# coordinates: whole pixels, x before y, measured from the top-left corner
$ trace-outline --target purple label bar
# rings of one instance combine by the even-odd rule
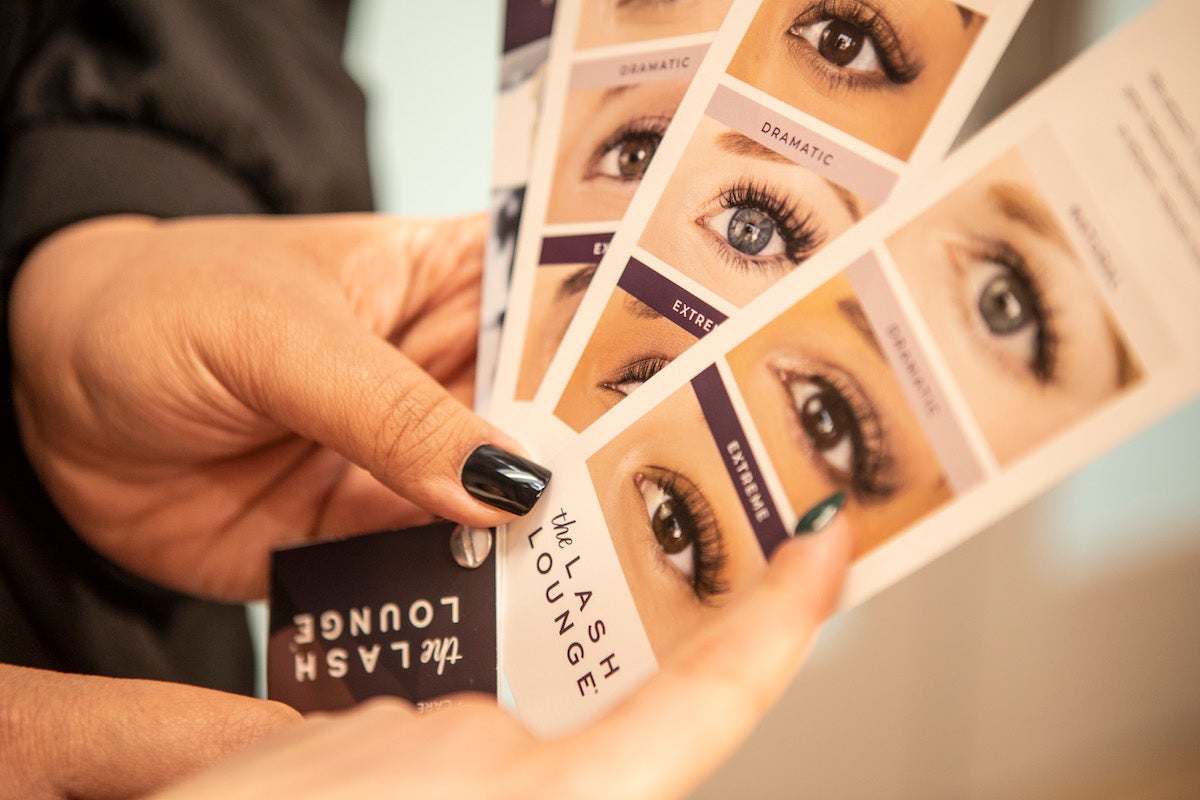
[[[598,263],[606,251],[613,236],[612,231],[592,234],[555,237],[550,237],[543,240],[539,262],[540,265],[583,263]]]
[[[704,44],[586,61],[577,64],[572,70],[570,81],[570,90],[601,88],[611,86],[644,83],[670,79],[691,79],[708,49],[708,45]]]
[[[622,289],[697,338],[702,338],[727,319],[726,315],[675,284],[636,259],[631,258],[617,284]]]
[[[897,182],[897,175],[798,123],[784,117],[739,94],[727,87],[718,85],[706,110],[707,116],[741,133],[747,137],[877,205],[885,201]]]
[[[743,508],[764,553],[769,556],[789,535],[779,516],[776,506],[763,480],[756,458],[752,453],[716,366],[714,364],[692,379],[692,386],[729,475],[737,491]]]

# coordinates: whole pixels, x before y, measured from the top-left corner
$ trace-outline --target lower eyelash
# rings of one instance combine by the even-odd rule
[[[776,226],[776,232],[783,240],[786,258],[795,266],[810,258],[824,243],[825,236],[818,226],[811,212],[803,212],[799,205],[786,199],[770,188],[755,182],[737,183],[721,192],[719,201],[722,208],[753,207],[765,212]],[[727,257],[735,267],[746,270],[753,269],[764,262],[742,254],[728,244],[725,248]]]
[[[707,500],[691,482],[675,471],[658,466],[649,468],[650,476],[662,491],[676,499],[683,507],[693,527],[694,538],[694,573],[692,585],[697,598],[707,605],[715,605],[715,599],[729,591],[728,582],[722,578],[727,560],[725,551],[724,540],[712,509]]]

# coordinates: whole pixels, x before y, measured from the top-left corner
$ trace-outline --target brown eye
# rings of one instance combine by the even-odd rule
[[[656,135],[646,134],[639,134],[631,136],[620,143],[616,156],[617,164],[617,171],[621,178],[628,180],[640,179],[644,174],[655,153],[661,137]]]
[[[802,427],[818,451],[826,452],[836,447],[848,434],[854,423],[852,412],[842,398],[831,388],[821,388],[804,400],[798,409],[798,416]]]
[[[673,555],[681,552],[691,544],[691,537],[682,527],[676,513],[674,500],[666,499],[657,506],[652,513],[651,524],[656,540],[666,554]]]
[[[854,62],[862,50],[868,36],[863,30],[852,24],[841,20],[831,20],[819,34],[818,51],[822,57],[836,66],[844,67]]]

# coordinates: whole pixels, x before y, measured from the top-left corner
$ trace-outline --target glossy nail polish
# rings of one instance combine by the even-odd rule
[[[817,504],[801,517],[795,528],[795,535],[799,536],[820,531],[830,524],[847,501],[846,493],[839,491]]]
[[[477,448],[468,458],[462,470],[462,485],[473,497],[496,508],[520,515],[529,513],[547,486],[552,472],[527,459],[492,445],[485,444]]]

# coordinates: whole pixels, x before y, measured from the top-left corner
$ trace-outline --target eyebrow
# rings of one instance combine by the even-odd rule
[[[988,195],[990,200],[1000,213],[1008,219],[1022,225],[1035,234],[1052,242],[1068,252],[1074,251],[1067,239],[1064,231],[1049,208],[1036,194],[1026,187],[1011,183],[997,183],[988,188]]]
[[[969,28],[980,15],[972,10],[959,5],[957,7],[962,19],[963,28]]]
[[[662,318],[662,315],[642,301],[630,294],[626,294],[624,301],[624,307],[627,313],[637,319],[652,320]]]
[[[716,143],[719,148],[733,155],[746,157],[789,166],[805,167],[736,131],[726,131],[717,136]],[[860,203],[856,195],[838,184],[822,177],[835,193],[853,219],[857,221],[863,217]]]
[[[556,301],[566,300],[585,291],[588,287],[597,269],[598,264],[588,264],[573,272],[561,283],[556,292]]]
[[[837,302],[838,309],[851,325],[861,334],[863,338],[878,354],[882,358],[887,358],[861,306],[857,301],[850,299],[843,299]]]

